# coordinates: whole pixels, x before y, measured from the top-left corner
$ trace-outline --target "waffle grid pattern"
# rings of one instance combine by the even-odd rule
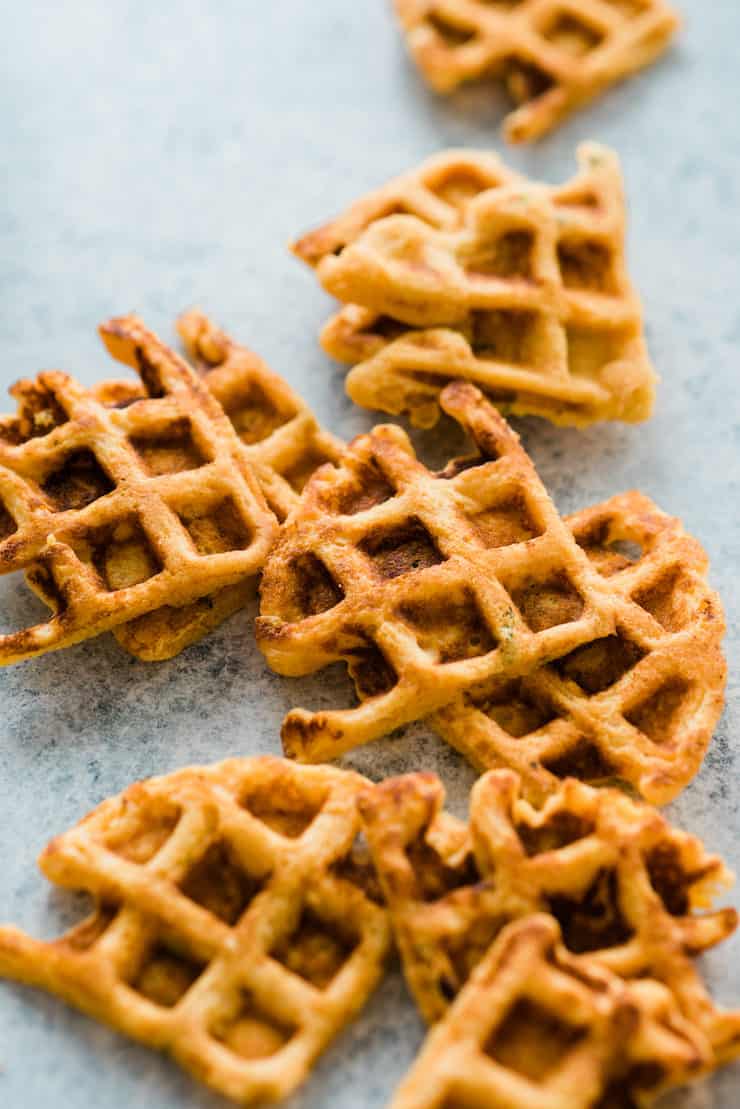
[[[178,320],[178,329],[192,365],[227,415],[241,443],[243,454],[258,480],[268,504],[280,523],[297,504],[304,484],[316,468],[327,461],[337,461],[343,448],[342,442],[321,428],[310,409],[286,381],[271,371],[256,354],[233,341],[201,312],[189,311]],[[247,604],[255,596],[255,580],[253,576],[179,608],[167,606],[114,630],[118,642],[135,656],[151,662],[166,659],[197,640]],[[111,403],[119,403],[122,389],[132,397],[139,395],[135,383],[113,382],[101,387]],[[201,541],[218,543],[219,537],[204,535]]]
[[[75,828],[50,843],[39,863],[51,882],[90,892],[99,904],[94,916],[56,942],[37,942],[14,928],[0,928],[0,973],[60,995],[68,1002],[149,1046],[170,1052],[184,1068],[223,1094],[243,1104],[284,1097],[302,1081],[318,1055],[364,1004],[380,977],[390,941],[386,913],[339,869],[351,856],[359,825],[355,799],[364,779],[333,768],[297,768],[272,758],[231,760],[208,768],[192,768],[139,784],[103,804]]]
[[[22,383],[16,392],[20,399],[19,416],[5,418],[0,426],[0,501],[2,509],[1,571],[28,570],[28,582],[55,613],[47,622],[0,637],[0,662],[7,664],[76,642],[166,604],[182,604],[258,572],[274,539],[276,525],[228,420],[189,368],[132,316],[105,324],[100,333],[112,354],[138,369],[147,398],[110,409],[62,372],[43,373],[34,383]],[[221,538],[216,553],[203,549],[201,535],[216,531]],[[162,462],[174,453],[186,462],[173,468]]]
[[[433,475],[414,458],[408,439],[398,428],[382,428],[352,443],[339,469],[318,473],[274,550],[263,579],[258,641],[272,668],[287,675],[307,674],[341,658],[347,661],[361,704],[348,710],[311,713],[296,708],[285,719],[282,735],[286,753],[305,762],[331,758],[413,720],[430,716],[443,735],[481,769],[507,761],[531,763],[526,785],[546,791],[554,785],[560,760],[563,774],[573,773],[583,746],[604,753],[595,777],[604,776],[603,765],[654,796],[676,793],[697,770],[719,712],[725,671],[719,644],[724,625],[718,600],[703,581],[707,560],[698,545],[636,494],[585,513],[570,526],[559,517],[513,431],[473,387],[455,384],[442,394],[444,408],[468,430],[482,453]],[[499,701],[534,700],[534,713],[518,717],[508,733],[486,709]],[[646,547],[644,557],[634,566],[610,549],[610,541],[636,532]],[[673,721],[672,743],[659,748],[661,736],[649,735],[661,713]],[[627,506],[632,512],[633,531],[624,528]],[[606,574],[622,566],[625,574]]]
[[[727,668],[720,648],[724,619],[717,594],[706,585],[707,556],[699,544],[684,533],[679,521],[662,513],[648,498],[635,492],[620,495],[565,519],[574,537],[607,582],[615,604],[616,634],[512,682],[493,681],[469,692],[435,714],[430,723],[479,770],[505,765],[519,772],[528,796],[542,800],[567,774],[593,781],[627,781],[653,804],[664,804],[676,796],[698,771],[722,709]]]
[[[509,770],[485,774],[472,789],[469,826],[444,812],[444,788],[434,774],[419,773],[381,783],[360,796],[363,824],[387,902],[409,985],[426,1020],[439,1021],[505,925],[545,912],[562,932],[563,943],[576,960],[586,966],[596,964],[630,983],[636,1001],[663,1032],[664,1050],[675,1051],[671,1084],[740,1054],[740,1013],[725,1013],[714,1007],[692,961],[694,957],[728,937],[738,924],[734,909],[706,912],[718,890],[733,879],[718,857],[707,854],[699,840],[671,827],[657,811],[614,790],[596,790],[570,779],[538,809],[521,797],[519,777]],[[673,1000],[666,1006],[666,990]]]
[[[556,923],[546,916],[533,916],[529,920],[509,926],[489,951],[445,1017],[430,1032],[423,1047],[391,1103],[390,1109],[435,1109],[443,1104],[468,1109],[484,1105],[496,1109],[590,1109],[595,1105],[626,1104],[646,1106],[648,1099],[619,1101],[617,1095],[629,1095],[629,1069],[655,1065],[656,1049],[654,1029],[645,1026],[642,1012],[622,983],[596,966],[585,969],[562,948]]]
[[[674,8],[664,0],[395,0],[395,7],[411,53],[430,85],[441,94],[450,92],[464,82],[489,77],[502,78],[513,100],[521,105],[505,119],[505,136],[512,142],[534,141],[555,127],[567,115],[590,101],[611,85],[653,62],[667,47],[681,23]]]
[[[540,415],[558,423],[583,426],[600,419],[645,420],[653,407],[654,375],[645,346],[640,302],[628,278],[625,262],[625,209],[621,172],[614,153],[588,143],[579,149],[580,170],[569,183],[556,187],[516,180],[476,192],[475,185],[453,194],[458,204],[444,203],[423,181],[444,174],[438,161],[381,190],[324,230],[327,246],[354,236],[316,261],[318,278],[326,289],[348,305],[324,327],[321,343],[332,356],[355,365],[347,379],[347,391],[358,404],[408,416],[419,426],[432,426],[439,416],[438,393],[451,378],[472,381],[507,413]],[[451,153],[445,170],[455,182],[466,172]],[[305,248],[295,247],[300,256],[315,260],[321,233]],[[493,176],[490,160],[480,154],[479,183]],[[393,207],[407,214],[373,215]],[[474,157],[468,156],[467,172],[471,181]]]

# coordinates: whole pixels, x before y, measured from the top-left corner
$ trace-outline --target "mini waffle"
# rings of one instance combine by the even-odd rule
[[[292,252],[310,267],[318,267],[325,258],[339,254],[372,224],[391,215],[402,213],[415,216],[437,229],[451,231],[460,227],[471,201],[477,196],[490,189],[524,182],[524,178],[504,164],[494,152],[452,149],[426,159],[421,165],[400,175],[353,203],[343,214],[306,234],[291,245]]]
[[[700,545],[685,533],[679,521],[661,512],[647,497],[632,491],[565,518],[574,538],[603,577],[628,620],[624,626],[651,628],[644,640],[638,636],[636,653],[621,630],[607,640],[598,641],[514,681],[494,680],[468,692],[436,713],[430,721],[436,730],[480,770],[506,765],[519,772],[527,796],[541,800],[555,788],[568,774],[593,783],[617,780],[629,783],[652,803],[665,804],[684,788],[699,769],[723,706],[726,665],[720,648],[725,623],[718,598],[706,583],[707,557]],[[531,602],[546,620],[550,601],[546,595]],[[648,656],[632,670],[633,661],[645,648]]]
[[[282,735],[286,753],[302,761],[323,761],[425,716],[479,768],[501,765],[520,741],[520,759],[541,758],[526,782],[545,791],[581,762],[583,775],[590,778],[594,751],[602,756],[594,777],[604,777],[604,765],[652,798],[666,800],[680,790],[697,770],[721,709],[725,670],[719,646],[725,625],[717,596],[705,585],[706,555],[680,527],[636,494],[588,511],[568,524],[558,516],[516,434],[473,386],[454,383],[441,396],[442,407],[471,433],[481,455],[453,462],[439,474],[430,473],[415,457],[407,436],[397,427],[381,427],[351,444],[339,468],[318,470],[278,541],[265,568],[257,639],[270,665],[280,673],[297,676],[345,659],[361,702],[355,709],[312,713],[296,708],[285,719]],[[613,545],[633,537],[645,545],[634,564]],[[497,714],[498,695],[510,711]]]
[[[191,768],[132,786],[122,796],[106,801],[76,827],[52,842],[41,857],[41,869],[57,885],[89,891],[98,902],[94,915],[56,942],[39,942],[10,927],[0,928],[0,974],[47,990],[146,1045],[170,1052],[184,1068],[219,1092],[242,1104],[285,1097],[303,1081],[316,1058],[364,1004],[380,977],[390,938],[386,915],[347,874],[359,823],[355,801],[364,779],[332,768],[299,768],[275,759],[234,759],[208,768]]]
[[[0,663],[16,662],[99,634],[166,604],[182,605],[258,573],[272,544],[278,527],[227,417],[190,368],[132,316],[103,325],[101,335],[111,353],[135,366],[142,381],[144,397],[123,396],[118,407],[108,407],[64,373],[43,373],[33,382],[21,382],[14,391],[19,403],[18,415],[0,420],[1,571],[26,570],[29,584],[54,612],[49,621],[0,637]],[[218,546],[204,545],[200,536],[218,532]]]
[[[507,927],[482,960],[444,1018],[431,1030],[419,1056],[393,1099],[390,1109],[434,1109],[450,1105],[460,1109],[592,1109],[597,1106],[648,1106],[656,1095],[656,1074],[662,1090],[672,1083],[664,1075],[674,1076],[691,1056],[691,1047],[670,1027],[655,1019],[652,1003],[603,969],[572,958],[562,945],[557,924],[550,916],[535,915]]]
[[[192,364],[224,410],[243,446],[243,453],[258,480],[270,508],[281,523],[296,504],[306,480],[321,463],[338,460],[342,447],[341,441],[321,429],[309,408],[282,378],[272,372],[256,354],[234,342],[201,313],[192,310],[181,317],[177,326]],[[169,658],[211,631],[255,596],[254,576],[181,607],[168,606],[115,629],[116,639],[131,653],[149,662]],[[219,534],[203,529],[200,539],[201,546],[217,554],[221,540]],[[120,394],[126,383],[106,383],[102,390],[104,403],[106,389],[112,404],[120,403]]]
[[[469,828],[444,812],[444,787],[434,774],[419,773],[383,782],[360,796],[360,809],[371,852],[389,908],[408,983],[426,1020],[438,1021],[504,925],[542,912],[557,920],[566,948],[584,965],[597,964],[633,983],[648,996],[653,981],[669,991],[699,1053],[693,1066],[706,1068],[740,1054],[740,1012],[724,1013],[714,1007],[691,959],[731,935],[738,922],[734,909],[700,913],[696,909],[709,907],[717,889],[730,884],[732,877],[718,857],[707,854],[699,840],[671,827],[660,812],[615,790],[594,789],[570,778],[538,810],[521,797],[519,777],[510,771],[490,771],[472,789]]]
[[[414,196],[425,168],[378,192],[324,230],[326,245],[339,241],[337,249],[320,257],[310,235],[295,248],[300,255],[316,262],[318,278],[327,290],[349,305],[325,327],[321,343],[334,358],[356,364],[347,380],[347,391],[358,404],[406,415],[419,426],[431,426],[439,418],[438,393],[451,378],[472,381],[508,413],[540,415],[558,423],[582,426],[604,419],[645,420],[652,410],[655,377],[645,346],[640,302],[628,278],[625,261],[625,207],[620,165],[612,151],[590,144],[579,148],[580,172],[566,185],[555,187],[517,180],[467,196],[463,204],[447,205],[446,219],[418,202],[408,206],[411,214],[371,215],[390,206],[389,197]]]
[[[681,23],[675,10],[664,0],[395,0],[395,7],[413,57],[429,84],[439,93],[449,93],[464,82],[486,78],[502,79],[518,108],[505,118],[505,135],[510,142],[527,142],[543,136],[574,110],[586,104],[610,86],[653,62],[667,47]]]

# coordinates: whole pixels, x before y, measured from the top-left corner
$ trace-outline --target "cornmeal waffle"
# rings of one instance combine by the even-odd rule
[[[362,794],[359,803],[365,831],[391,917],[409,985],[426,1020],[438,1021],[505,924],[542,912],[557,920],[565,945],[581,966],[598,965],[628,981],[653,1014],[694,1045],[684,1064],[695,1072],[740,1054],[740,1013],[722,1013],[714,1007],[691,960],[735,931],[738,916],[732,908],[698,914],[696,909],[709,907],[716,889],[730,884],[732,877],[718,857],[707,854],[699,840],[671,827],[659,812],[614,790],[596,790],[570,778],[538,810],[520,797],[520,780],[512,771],[491,771],[472,788],[469,828],[443,811],[444,788],[435,774],[419,773],[386,781]],[[665,989],[672,993],[677,1013],[656,1002]]]
[[[567,517],[566,524],[599,573],[604,576],[625,618],[616,638],[582,647],[576,652],[515,681],[494,680],[466,693],[436,713],[431,721],[437,731],[479,769],[508,765],[519,773],[529,798],[542,800],[568,774],[590,782],[627,781],[652,803],[666,803],[685,787],[699,768],[723,706],[726,665],[720,648],[725,623],[718,597],[706,584],[707,558],[699,543],[685,534],[679,521],[662,513],[647,497],[632,491]],[[628,647],[623,628],[645,628],[635,638],[636,650]],[[551,598],[531,599],[546,619]],[[629,669],[638,655],[642,657],[635,669]]]
[[[655,1081],[661,1081],[661,1089],[670,1084],[664,1077],[694,1058],[691,1047],[673,1028],[654,1019],[651,1004],[603,969],[572,958],[561,944],[558,926],[550,916],[538,915],[508,926],[482,960],[444,1019],[431,1030],[426,1042],[391,1104],[391,1109],[438,1109],[441,1105],[463,1109],[586,1109],[650,1105],[656,1096]],[[645,1088],[646,1079],[652,1079],[653,1088]]]
[[[228,418],[194,373],[133,316],[104,324],[100,333],[112,354],[130,362],[139,372],[145,396],[134,401],[123,395],[120,408],[107,406],[64,373],[50,372],[15,386],[19,414],[0,420],[0,559],[2,573],[26,569],[28,582],[54,612],[49,621],[0,637],[0,664],[14,662],[83,640],[165,605],[182,605],[258,573],[278,529]]]
[[[390,940],[387,916],[348,875],[360,873],[350,865],[359,823],[355,801],[365,779],[331,768],[299,768],[271,758],[230,760],[207,768],[191,768],[132,786],[122,796],[106,801],[76,827],[52,842],[40,859],[44,874],[59,885],[87,890],[98,902],[94,915],[56,942],[41,943],[10,927],[0,928],[0,974],[54,992],[75,1006],[149,1046],[170,1052],[194,1076],[241,1104],[284,1097],[303,1081],[317,1056],[364,1004],[380,977]]]
[[[301,397],[279,376],[271,371],[256,354],[234,342],[202,313],[190,310],[178,320],[178,329],[193,364],[228,416],[263,487],[267,501],[281,523],[296,505],[307,481],[320,464],[338,461],[344,446],[340,440],[319,426],[315,417]]]
[[[513,100],[520,106],[505,119],[505,135],[510,142],[527,142],[541,137],[573,111],[588,103],[611,85],[652,63],[667,47],[681,23],[675,10],[664,0],[394,0],[410,52],[430,85],[439,93],[448,93],[466,81],[492,77],[503,80]]]
[[[725,665],[719,648],[724,625],[719,599],[705,584],[706,556],[698,544],[639,494],[628,494],[564,522],[558,515],[515,433],[473,386],[454,383],[441,394],[442,407],[471,433],[481,455],[452,462],[440,473],[431,473],[415,458],[408,438],[398,427],[381,427],[351,443],[338,469],[319,469],[280,537],[265,568],[256,636],[269,664],[280,673],[300,676],[342,659],[347,662],[361,705],[347,710],[312,713],[296,708],[285,718],[282,734],[286,753],[304,762],[328,759],[425,716],[479,768],[524,763],[527,787],[546,794],[562,775],[577,773],[590,780],[619,775],[654,800],[668,800],[688,782],[699,766],[722,705]],[[621,540],[635,540],[645,547],[634,562],[619,550]]]
[[[315,263],[322,286],[349,305],[325,327],[321,341],[330,355],[356,365],[347,378],[347,391],[358,404],[407,415],[419,426],[432,426],[439,416],[438,393],[452,378],[472,381],[508,413],[541,415],[557,423],[582,426],[604,419],[643,421],[652,411],[655,377],[645,345],[640,302],[625,269],[625,198],[618,158],[607,149],[589,143],[578,149],[580,172],[564,186],[555,187],[513,179],[496,187],[463,190],[450,205],[423,182],[442,173],[443,158],[381,189],[331,224],[296,244],[296,253]],[[483,155],[468,155],[467,173],[480,158],[479,184],[493,177],[495,163]],[[465,173],[453,153],[448,156],[447,173]],[[335,251],[321,255],[320,248],[335,243]],[[381,215],[392,208],[408,214]]]
[[[296,504],[307,479],[321,463],[337,460],[343,447],[340,441],[320,428],[312,412],[284,380],[272,372],[257,355],[234,342],[201,313],[192,310],[181,317],[177,326],[193,365],[230,420],[243,446],[243,452],[258,480],[270,508],[281,523]],[[131,653],[148,661],[167,659],[206,634],[247,603],[255,595],[255,581],[253,577],[201,598],[188,606],[161,608],[115,630],[116,639]],[[218,553],[221,536],[205,529],[199,540],[205,549]],[[120,393],[126,383],[106,383],[101,392],[109,392],[111,404],[120,403]]]
[[[402,213],[413,215],[437,229],[455,230],[460,227],[471,201],[488,189],[525,182],[524,178],[504,164],[494,152],[453,149],[428,158],[420,166],[400,175],[355,202],[340,216],[303,236],[291,245],[293,253],[311,267],[318,267],[325,258],[337,254],[354,241],[372,224],[391,215]]]

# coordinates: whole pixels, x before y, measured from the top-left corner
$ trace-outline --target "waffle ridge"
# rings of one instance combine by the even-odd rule
[[[680,25],[679,16],[666,0],[460,0],[395,0],[395,8],[410,52],[429,84],[439,93],[449,93],[465,82],[490,77],[501,78],[518,107],[505,118],[505,137],[512,142],[528,142],[544,136],[573,111],[585,105],[610,86],[653,62],[665,51]]]
[[[44,874],[57,885],[89,891],[98,903],[93,916],[56,942],[37,942],[11,926],[0,928],[0,974],[51,992],[129,1036],[170,1054],[197,1078],[241,1104],[286,1097],[304,1079],[317,1056],[361,1008],[380,978],[390,939],[385,911],[340,870],[352,852],[359,825],[355,799],[365,780],[353,773],[326,767],[301,768],[270,757],[228,760],[210,767],[193,767],[138,784],[104,803],[71,830],[51,842],[39,861]]]
[[[441,404],[469,432],[481,453],[433,474],[415,458],[407,436],[397,427],[381,427],[351,444],[339,468],[319,470],[273,550],[263,576],[256,638],[271,667],[286,675],[306,674],[338,660],[346,661],[361,703],[353,709],[312,713],[294,708],[281,730],[286,753],[305,762],[330,758],[424,717],[481,770],[511,762],[528,769],[526,784],[533,794],[549,792],[578,762],[600,760],[593,777],[620,776],[653,800],[669,800],[688,782],[699,766],[721,708],[725,669],[719,646],[724,625],[717,595],[705,585],[706,555],[678,524],[636,493],[617,498],[566,521],[560,518],[514,432],[474,387],[455,382],[442,393]],[[507,731],[487,709],[497,698],[514,708],[529,697],[534,711]],[[636,563],[611,548],[619,540],[638,540],[645,548]],[[657,734],[669,722],[670,735]]]
[[[444,811],[444,787],[435,775],[421,772],[381,783],[361,794],[360,805],[365,832],[390,913],[407,980],[426,1021],[440,1020],[505,926],[546,913],[577,964],[599,966],[628,983],[638,1006],[666,1032],[683,1042],[669,1086],[710,1069],[740,1053],[740,1013],[719,1011],[710,999],[692,959],[729,936],[738,924],[734,909],[708,910],[717,891],[731,883],[732,876],[718,857],[707,853],[699,840],[671,826],[659,812],[612,789],[594,789],[570,778],[538,808],[522,797],[518,775],[504,770],[485,773],[472,790],[468,825]]]
[[[559,424],[582,426],[610,418],[639,423],[651,414],[656,380],[644,339],[641,305],[626,271],[624,190],[618,159],[609,149],[590,143],[578,148],[579,172],[560,187],[528,182],[485,153],[444,154],[360,200],[338,219],[298,241],[294,252],[316,267],[320,283],[346,305],[322,330],[321,343],[331,356],[353,366],[347,378],[347,393],[360,405],[407,416],[418,426],[432,426],[439,417],[438,393],[451,378],[476,383],[505,413],[539,415]]]

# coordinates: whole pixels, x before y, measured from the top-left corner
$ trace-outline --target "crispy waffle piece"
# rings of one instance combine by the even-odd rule
[[[134,785],[118,797],[106,801],[77,826],[52,842],[39,860],[44,874],[58,885],[89,891],[98,904],[92,917],[53,943],[39,942],[10,927],[0,928],[0,974],[57,994],[76,1007],[151,1047],[167,1051],[197,1078],[240,1104],[283,1098],[303,1081],[316,1058],[364,1004],[380,977],[390,938],[386,915],[347,874],[359,823],[355,800],[364,778],[328,767],[300,768],[274,758],[232,759],[206,768],[194,767]]]
[[[347,379],[347,391],[358,404],[408,416],[419,426],[432,426],[439,416],[438,393],[451,378],[472,381],[508,413],[540,415],[560,424],[583,426],[606,418],[635,422],[647,419],[652,411],[655,377],[646,349],[640,301],[629,280],[625,260],[625,202],[619,161],[613,151],[588,143],[578,149],[579,173],[560,187],[517,181],[480,192],[436,223],[415,212],[376,218],[346,245],[320,259],[316,273],[325,288],[349,305],[325,327],[321,343],[334,358],[356,364]],[[413,196],[414,176],[409,174],[407,192]]]
[[[0,572],[26,570],[28,582],[54,613],[46,622],[0,637],[0,665],[18,661],[84,640],[165,605],[182,605],[258,573],[278,529],[228,418],[194,373],[133,316],[104,324],[100,332],[111,353],[136,367],[146,396],[110,408],[64,373],[50,372],[15,387],[19,415],[0,420]],[[201,542],[203,532],[218,532],[221,538],[215,551]]]
[[[448,93],[465,82],[489,78],[502,80],[518,108],[505,118],[505,137],[512,142],[525,142],[537,139],[558,125],[567,115],[591,101],[610,86],[652,63],[667,47],[681,24],[677,12],[664,0],[395,0],[395,7],[412,56],[429,84],[439,93]]]
[[[307,479],[321,463],[338,460],[343,444],[321,428],[312,412],[294,390],[254,353],[234,342],[201,312],[191,310],[179,318],[178,329],[191,362],[225,412],[243,446],[243,454],[258,479],[268,504],[281,523],[295,506]],[[256,581],[254,576],[199,599],[188,606],[168,606],[115,629],[116,639],[131,653],[149,662],[169,658],[208,633],[254,598]],[[198,539],[204,550],[216,553],[222,548],[220,532],[204,527]],[[119,394],[125,383],[105,383],[112,404],[120,403]]]
[[[524,764],[527,788],[545,794],[565,775],[578,772],[587,779],[620,776],[651,799],[666,801],[684,786],[697,770],[721,709],[725,672],[720,646],[724,623],[718,597],[705,585],[706,557],[699,545],[641,495],[630,493],[565,522],[558,515],[515,433],[473,386],[454,383],[441,394],[441,405],[471,433],[481,455],[450,463],[442,473],[430,473],[415,457],[407,436],[398,427],[381,427],[351,443],[339,469],[319,469],[278,541],[265,568],[256,636],[269,664],[280,673],[297,677],[339,660],[347,662],[361,704],[348,710],[312,713],[296,708],[285,718],[282,734],[286,753],[302,761],[321,761],[425,717],[479,768]],[[636,562],[618,549],[626,539],[643,544]]]
[[[419,773],[388,780],[362,794],[359,802],[365,831],[391,917],[407,980],[424,1017],[431,1023],[441,1018],[493,941],[507,924],[543,912],[558,921],[564,944],[581,966],[599,965],[628,982],[656,1022],[673,1040],[674,1064],[664,1061],[657,1085],[672,1084],[740,1054],[740,1012],[724,1013],[714,1007],[694,966],[693,958],[732,934],[738,922],[733,908],[707,912],[718,889],[731,884],[732,876],[718,857],[707,854],[699,840],[672,827],[658,811],[613,789],[594,789],[570,778],[538,809],[521,797],[521,781],[512,771],[492,771],[481,777],[472,790],[469,827],[444,812],[444,788],[435,774]]]
[[[557,924],[550,916],[535,915],[506,927],[479,964],[443,1019],[430,1031],[422,1049],[391,1103],[391,1109],[437,1109],[442,1106],[471,1109],[594,1109],[598,1106],[647,1106],[655,1099],[656,1089],[636,1088],[633,1076],[649,1075],[682,1049],[681,1039],[654,1019],[644,999],[603,968],[574,959],[562,945]]]
[[[320,427],[314,415],[300,396],[256,354],[233,341],[201,312],[189,311],[179,318],[178,329],[191,362],[228,416],[260,481],[269,505],[281,523],[295,506],[308,479],[321,464],[338,461],[344,447],[342,441]]]
[[[451,149],[428,158],[421,165],[398,176],[356,201],[341,215],[304,235],[291,245],[292,252],[308,265],[316,269],[326,257],[340,254],[344,248],[355,241],[372,224],[391,215],[403,213],[417,217],[436,229],[452,231],[460,227],[471,201],[489,189],[525,182],[523,177],[505,165],[495,152],[458,149]]]
[[[720,647],[725,623],[717,594],[706,585],[707,555],[698,542],[684,532],[680,521],[661,512],[647,497],[632,491],[565,518],[570,531],[608,586],[622,614],[617,623],[617,635],[586,645],[519,679],[486,681],[437,712],[431,721],[437,731],[479,769],[508,765],[519,773],[529,798],[543,800],[567,774],[595,784],[621,779],[655,804],[668,803],[697,773],[723,707],[726,664]],[[549,595],[526,594],[524,603],[533,621],[548,620]],[[632,638],[626,629],[642,630]]]

